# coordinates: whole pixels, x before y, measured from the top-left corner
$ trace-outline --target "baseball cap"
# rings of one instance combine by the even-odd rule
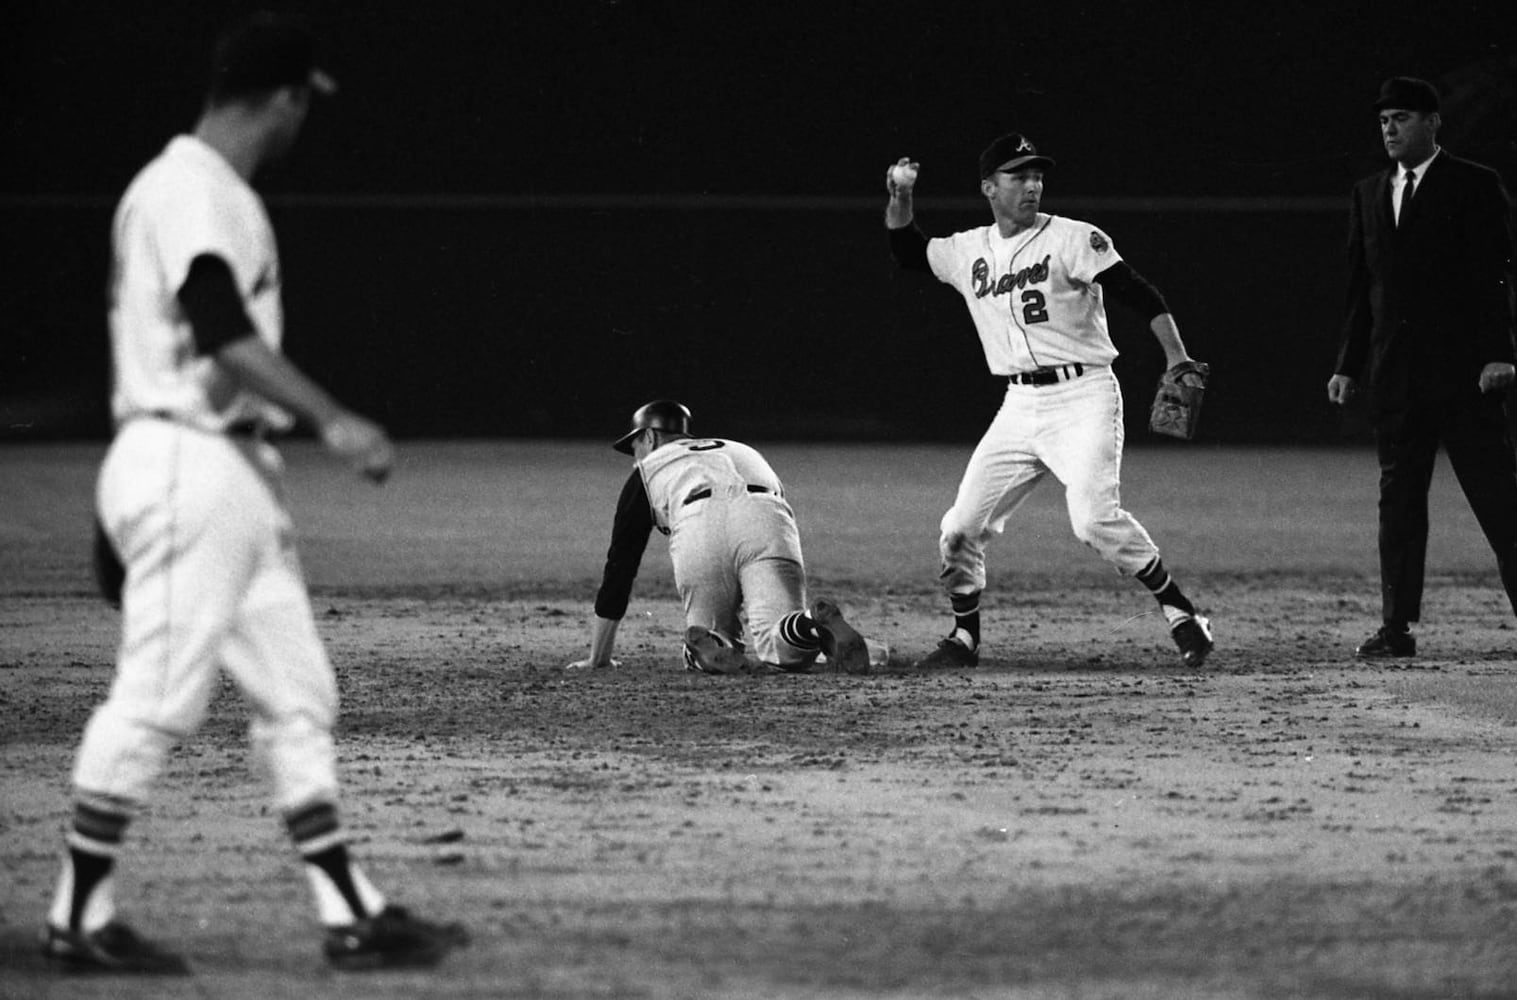
[[[1020,133],[1013,132],[998,137],[980,154],[979,161],[980,176],[982,180],[999,171],[1007,171],[1034,164],[1044,167],[1051,167],[1056,164],[1053,159],[1038,154],[1034,145],[1029,139]]]
[[[1430,83],[1424,80],[1410,77],[1394,77],[1387,80],[1382,84],[1378,98],[1373,107],[1377,111],[1393,108],[1411,111],[1430,112],[1438,112],[1440,107],[1440,97],[1436,88]]]
[[[287,86],[306,85],[321,95],[336,93],[336,81],[316,65],[316,39],[304,22],[293,17],[259,11],[234,24],[220,36],[212,58],[211,93],[225,97],[255,93]]]

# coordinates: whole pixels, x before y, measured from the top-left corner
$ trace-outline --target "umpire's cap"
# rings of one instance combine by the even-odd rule
[[[323,95],[334,94],[337,88],[335,80],[316,65],[316,38],[305,22],[295,17],[260,11],[239,20],[224,31],[217,42],[212,58],[210,92],[213,100],[225,101],[287,86],[306,86]]]
[[[1429,112],[1438,112],[1440,108],[1440,97],[1436,88],[1430,83],[1421,79],[1409,77],[1394,77],[1387,80],[1382,84],[1379,95],[1374,105],[1376,111],[1392,108],[1410,111]]]
[[[999,171],[1009,171],[1031,165],[1050,168],[1056,163],[1053,159],[1038,154],[1032,142],[1021,133],[1008,133],[997,138],[980,154],[979,163],[980,179],[984,180]]]
[[[632,441],[644,431],[650,429],[672,433],[689,435],[690,409],[674,400],[656,400],[643,405],[632,416],[631,430],[612,444],[614,449],[625,454],[633,454]]]

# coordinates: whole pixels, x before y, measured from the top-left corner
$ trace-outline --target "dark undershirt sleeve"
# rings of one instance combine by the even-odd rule
[[[1124,260],[1117,263],[1096,275],[1095,279],[1114,300],[1137,311],[1147,320],[1170,311],[1165,301],[1156,288],[1140,275]]]
[[[618,502],[602,581],[594,604],[596,616],[604,619],[619,620],[625,616],[634,583],[654,525],[646,489],[641,475],[635,468],[622,489]]]
[[[913,223],[904,227],[887,230],[889,238],[891,253],[901,268],[931,273],[927,252],[928,239],[916,224]]]
[[[245,309],[229,265],[223,258],[210,254],[201,254],[192,261],[187,277],[176,296],[190,322],[197,355],[212,356],[228,344],[254,334],[254,327]]]

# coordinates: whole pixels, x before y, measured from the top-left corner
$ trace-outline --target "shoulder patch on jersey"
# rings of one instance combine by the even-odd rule
[[[1106,253],[1110,248],[1110,243],[1106,236],[1098,230],[1093,229],[1090,233],[1089,240],[1091,248],[1098,253]]]

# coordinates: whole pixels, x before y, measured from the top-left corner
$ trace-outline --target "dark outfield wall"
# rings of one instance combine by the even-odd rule
[[[343,399],[385,421],[400,436],[608,436],[621,431],[631,410],[646,399],[668,396],[689,402],[703,430],[753,438],[972,439],[983,429],[1003,387],[989,375],[963,303],[948,288],[920,275],[898,273],[888,254],[880,216],[883,200],[706,203],[696,199],[666,199],[642,208],[618,202],[345,204],[284,199],[271,205],[284,259],[288,352]],[[1201,435],[1212,442],[1330,443],[1365,440],[1362,416],[1337,413],[1324,402],[1342,308],[1344,212],[1333,204],[1045,204],[1106,228],[1119,251],[1167,295],[1192,354],[1215,368]],[[102,311],[110,204],[93,201],[4,209],[6,286],[0,293],[0,327],[7,344],[0,388],[5,440],[106,436],[107,352]],[[1110,311],[1132,442],[1150,439],[1142,427],[1162,358],[1144,324],[1115,305]],[[930,234],[979,225],[985,210],[974,202],[926,202],[918,216]]]

